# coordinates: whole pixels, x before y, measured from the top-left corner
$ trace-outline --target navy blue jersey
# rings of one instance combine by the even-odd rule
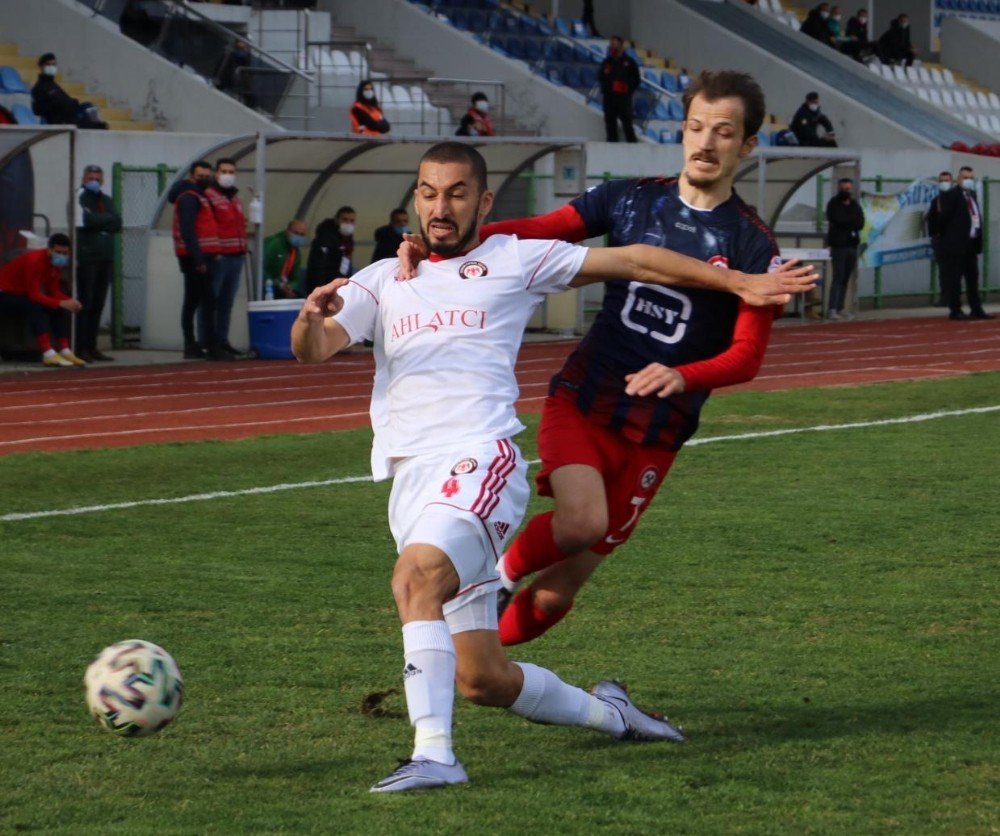
[[[551,383],[550,394],[570,398],[595,422],[621,430],[628,438],[643,444],[661,444],[676,450],[696,431],[701,407],[710,393],[706,390],[688,392],[667,398],[626,396],[624,375],[636,372],[654,362],[676,367],[714,357],[730,347],[739,306],[737,295],[701,289],[669,287],[632,282],[608,282],[601,309],[592,327]],[[638,179],[613,181],[593,188],[570,203],[581,217],[590,236],[608,234],[612,246],[640,243],[664,247],[692,257],[751,273],[766,273],[779,254],[770,230],[736,194],[710,212],[692,209],[681,200],[677,180]]]

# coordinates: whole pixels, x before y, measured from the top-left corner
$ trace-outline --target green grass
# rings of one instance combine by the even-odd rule
[[[548,833],[996,833],[1000,826],[997,750],[997,412],[918,423],[715,443],[686,449],[632,541],[601,569],[563,625],[513,656],[545,665],[582,686],[609,675],[627,680],[640,703],[664,708],[691,733],[688,745],[618,745],[585,730],[533,726],[503,712],[456,703],[456,747],[472,778],[467,787],[412,797],[371,797],[367,788],[409,752],[410,732],[398,690],[385,701],[389,716],[373,719],[359,710],[366,693],[400,688],[401,640],[388,585],[393,549],[385,521],[387,486],[365,483],[0,524],[0,831],[127,832]],[[4,513],[107,503],[365,474],[369,433],[358,432],[52,454],[21,454],[0,459]],[[984,374],[944,381],[717,397],[710,402],[699,437],[877,419],[1000,403],[1000,374]],[[134,636],[161,643],[176,657],[186,677],[186,703],[175,725],[149,740],[120,740],[101,731],[86,716],[80,684],[84,668],[101,646]],[[520,441],[534,457],[534,419]]]

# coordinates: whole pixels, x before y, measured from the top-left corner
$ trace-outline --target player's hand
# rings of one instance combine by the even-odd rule
[[[819,277],[813,265],[802,265],[798,259],[791,259],[772,272],[761,274],[744,275],[745,281],[740,282],[735,292],[748,304],[754,306],[762,306],[784,304],[790,301],[793,295],[802,294],[814,288]]]
[[[72,313],[77,313],[83,309],[83,305],[77,300],[72,298],[59,301],[59,307]]]
[[[300,317],[310,324],[321,323],[325,319],[338,313],[344,307],[344,301],[339,295],[338,290],[348,284],[350,280],[346,278],[338,278],[325,285],[315,288],[306,299],[300,312]]]
[[[422,236],[412,233],[406,233],[397,251],[400,266],[396,278],[400,280],[408,280],[415,277],[420,262],[426,258],[428,254]]]
[[[643,397],[655,393],[661,398],[665,398],[675,394],[684,393],[686,386],[684,378],[676,369],[657,363],[653,363],[638,372],[629,374],[624,377],[627,383],[625,390],[627,395]]]

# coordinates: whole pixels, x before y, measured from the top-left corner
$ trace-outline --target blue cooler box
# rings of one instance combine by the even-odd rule
[[[247,302],[250,349],[262,359],[294,359],[290,344],[290,331],[304,301],[300,299],[283,299],[279,300]]]

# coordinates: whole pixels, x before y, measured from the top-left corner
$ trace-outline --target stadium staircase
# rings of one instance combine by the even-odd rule
[[[0,104],[10,110],[18,124],[40,124],[39,118],[32,112],[30,90],[38,71],[37,56],[22,56],[16,43],[0,43]],[[128,108],[112,107],[104,95],[86,90],[83,84],[67,80],[61,73],[56,79],[67,94],[81,101],[89,101],[99,109],[101,119],[107,122],[109,130],[132,131],[152,131],[155,127],[153,122],[137,120]]]

